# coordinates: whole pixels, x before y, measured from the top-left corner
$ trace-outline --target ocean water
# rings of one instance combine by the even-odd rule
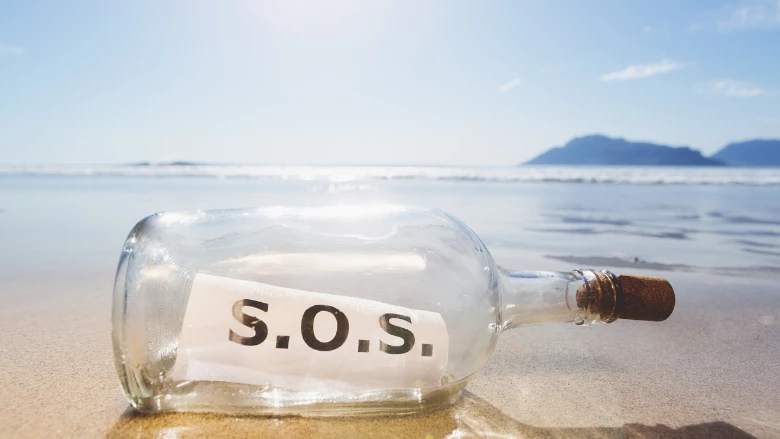
[[[533,167],[511,168],[390,167],[358,167],[184,166],[117,166],[17,167],[0,169],[0,279],[49,273],[109,272],[115,267],[124,238],[135,223],[153,212],[260,206],[371,203],[404,203],[438,207],[457,215],[481,237],[499,264],[512,268],[565,270],[584,267],[661,275],[671,271],[742,277],[780,278],[780,170],[715,168],[595,168]]]
[[[222,179],[242,179],[298,181],[325,181],[336,182],[390,180],[443,181],[542,182],[613,184],[661,184],[726,185],[733,184],[763,186],[780,185],[780,168],[662,167],[604,167],[538,166],[506,167],[363,166],[284,166],[252,165],[176,164],[145,164],[133,165],[0,166],[0,175],[95,176],[158,177],[210,177]]]

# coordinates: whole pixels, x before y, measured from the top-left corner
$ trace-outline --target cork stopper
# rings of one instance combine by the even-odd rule
[[[576,295],[576,301],[579,308],[598,315],[602,321],[609,322],[621,319],[652,321],[662,321],[666,319],[672,314],[675,304],[675,297],[673,289],[667,280],[654,277],[634,275],[624,275],[616,276],[607,271],[598,272],[590,270],[582,270],[581,273],[585,276],[586,284],[579,288]]]
[[[675,295],[672,287],[667,280],[655,277],[632,275],[618,275],[619,288],[623,294],[619,296],[616,312],[618,318],[635,320],[656,321],[662,321],[666,319],[672,314],[675,304]]]

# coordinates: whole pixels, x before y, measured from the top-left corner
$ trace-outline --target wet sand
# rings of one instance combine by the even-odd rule
[[[340,419],[272,418],[190,414],[141,415],[132,411],[122,397],[114,370],[110,339],[110,277],[105,271],[52,278],[3,278],[4,306],[0,313],[0,371],[0,437],[212,437],[226,433],[239,437],[496,437],[780,437],[780,395],[778,381],[780,350],[780,291],[772,281],[666,273],[678,292],[678,305],[673,315],[664,325],[622,321],[583,329],[572,324],[521,328],[503,334],[493,358],[452,408],[415,416],[394,418]]]
[[[779,241],[780,188],[547,185],[411,182],[371,182],[371,190],[348,189],[321,182],[272,182],[184,179],[141,179],[22,177],[0,181],[0,380],[0,437],[211,437],[229,434],[236,437],[472,437],[738,437],[780,438],[780,289],[777,284],[780,264]],[[141,416],[128,409],[115,374],[111,343],[111,288],[120,247],[133,223],[151,212],[166,210],[380,200],[438,206],[458,215],[478,233],[500,265],[520,269],[567,270],[586,267],[667,277],[677,292],[677,307],[669,320],[660,324],[621,321],[587,328],[565,325],[519,328],[504,334],[486,368],[468,385],[461,401],[449,409],[403,418],[336,419],[267,418],[190,414]]]

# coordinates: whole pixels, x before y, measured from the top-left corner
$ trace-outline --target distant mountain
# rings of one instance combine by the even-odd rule
[[[715,166],[724,165],[721,161],[705,157],[698,151],[687,147],[674,147],[649,143],[637,142],[632,142],[619,138],[612,138],[601,135],[590,135],[582,137],[575,138],[562,147],[553,148],[526,163],[537,165],[635,165],[658,166]]]
[[[730,165],[741,166],[780,166],[780,139],[758,139],[733,143],[729,144],[712,156],[712,158],[722,161]]]

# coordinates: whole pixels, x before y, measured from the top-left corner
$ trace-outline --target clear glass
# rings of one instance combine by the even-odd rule
[[[501,331],[523,325],[556,322],[599,322],[598,316],[577,308],[573,293],[586,282],[587,273],[517,272],[498,267],[478,237],[459,220],[440,210],[408,206],[380,205],[297,208],[277,207],[180,213],[159,213],[143,219],[132,230],[123,248],[115,283],[113,317],[113,338],[117,370],[126,396],[135,408],[147,411],[206,411],[267,414],[339,415],[409,413],[452,403],[471,377],[479,372],[491,355]],[[196,272],[295,289],[375,301],[440,314],[449,334],[448,358],[441,382],[412,387],[316,392],[287,389],[274,383],[250,384],[219,381],[181,381],[170,374],[176,358],[185,312]],[[352,365],[346,360],[342,366],[347,372]]]

